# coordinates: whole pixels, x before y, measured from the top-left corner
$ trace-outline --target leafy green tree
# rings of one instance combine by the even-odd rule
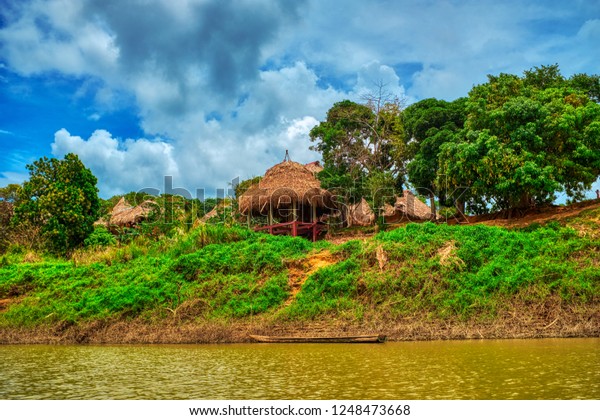
[[[432,213],[436,214],[435,196],[439,197],[441,202],[446,201],[446,193],[445,188],[438,188],[436,181],[437,177],[440,148],[445,143],[455,141],[456,134],[463,128],[466,116],[465,111],[466,98],[461,98],[451,102],[431,98],[423,100],[411,105],[405,109],[402,115],[406,138],[410,139],[410,143],[412,159],[407,167],[408,179],[420,192],[429,195]]]
[[[568,81],[569,85],[576,89],[587,93],[587,94],[591,100],[597,103],[600,103],[600,75],[574,74]]]
[[[26,223],[41,227],[42,236],[47,240],[48,248],[55,253],[65,254],[82,244],[93,230],[93,224],[97,219],[100,213],[100,202],[96,186],[97,180],[90,170],[86,168],[75,154],[67,154],[63,160],[43,157],[27,167],[31,176],[23,185],[21,193],[21,202],[15,209],[15,218],[17,222]]]
[[[467,120],[460,141],[442,144],[439,160],[438,182],[446,181],[453,187],[465,187],[474,204],[485,207],[494,206],[503,210],[529,206],[552,201],[555,197],[555,193],[563,191],[570,197],[580,198],[600,174],[600,106],[591,99],[588,91],[575,87],[572,82],[563,78],[555,65],[529,70],[524,77],[506,74],[488,77],[488,82],[471,89],[467,103]]]
[[[363,183],[372,176],[380,178],[382,173],[387,173],[393,181],[392,185],[402,185],[405,173],[406,146],[402,126],[400,101],[395,100],[389,101],[382,95],[375,97],[369,97],[366,105],[346,100],[334,104],[327,114],[327,119],[313,128],[310,133],[311,140],[316,144],[310,148],[321,152],[325,169],[318,175],[324,187],[344,190],[343,196],[353,201],[360,199],[365,187]]]
[[[234,189],[235,197],[237,199],[247,191],[251,186],[258,185],[258,184],[262,178],[262,176],[255,176],[248,179],[242,181],[237,184]]]
[[[13,232],[13,226],[11,226],[11,222],[14,212],[14,207],[18,202],[18,198],[21,190],[21,186],[17,184],[9,184],[9,185],[0,189],[0,253],[2,253],[9,247],[11,240],[11,235]]]

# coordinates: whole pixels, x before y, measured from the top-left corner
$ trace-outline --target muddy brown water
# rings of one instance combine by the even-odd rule
[[[411,342],[376,344],[276,344],[69,346],[14,345],[0,346],[0,399],[404,399],[600,399],[600,338],[577,339],[505,340]]]

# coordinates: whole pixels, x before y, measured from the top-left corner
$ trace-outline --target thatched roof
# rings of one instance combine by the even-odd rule
[[[109,223],[112,225],[121,226],[132,226],[139,223],[146,218],[156,205],[156,203],[150,200],[145,201],[139,205],[134,207],[127,203],[124,197],[122,197],[113,209],[111,215]]]
[[[285,161],[274,166],[268,170],[258,184],[250,187],[239,199],[239,209],[241,214],[247,214],[249,208],[254,211],[264,211],[270,202],[274,209],[289,206],[293,200],[306,205],[315,205],[319,207],[332,206],[332,196],[330,192],[321,188],[320,182],[314,177],[312,172],[303,165],[292,161]]]
[[[393,206],[387,203],[385,203],[382,209],[383,211],[383,216],[386,217],[391,217],[395,215],[396,213],[396,208]]]
[[[411,218],[415,218],[424,220],[432,218],[431,208],[417,198],[413,193],[405,189],[402,197],[397,197],[396,201],[394,206],[396,210],[405,214]]]
[[[304,165],[308,170],[312,172],[314,176],[315,176],[324,169],[321,165],[319,161],[313,161],[315,162],[311,162]]]
[[[372,225],[375,219],[375,215],[372,210],[370,206],[363,197],[360,202],[355,204],[348,205],[348,227],[355,225],[358,226],[367,226]]]

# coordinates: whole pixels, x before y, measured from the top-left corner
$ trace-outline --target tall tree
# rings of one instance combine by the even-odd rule
[[[466,186],[469,195],[473,200],[487,206],[491,204],[503,209],[528,206],[553,201],[556,192],[564,191],[570,198],[580,198],[600,174],[600,105],[591,100],[589,92],[575,86],[572,81],[564,79],[556,66],[548,66],[527,71],[523,77],[506,74],[488,77],[488,82],[471,89],[467,103],[467,119],[461,141],[446,143],[441,147],[438,175],[443,176],[453,187]]]
[[[322,153],[325,170],[320,173],[319,177],[327,188],[337,187],[346,191],[345,196],[353,201],[360,198],[365,191],[364,182],[372,176],[392,178],[396,184],[401,185],[405,174],[405,145],[401,117],[401,103],[397,100],[390,101],[385,97],[367,97],[367,104],[360,104],[346,100],[334,104],[327,114],[327,119],[313,128],[310,133],[311,140],[316,144],[310,148]]]
[[[42,234],[47,241],[49,247],[53,252],[64,254],[79,246],[93,230],[93,224],[99,216],[101,206],[96,186],[97,180],[90,170],[86,168],[75,154],[67,154],[62,160],[44,157],[27,166],[30,176],[29,180],[23,184],[20,203],[15,210],[15,217],[17,222],[27,222],[41,227]]]
[[[421,193],[429,195],[432,212],[434,216],[436,212],[435,197],[439,197],[441,202],[445,201],[446,196],[444,188],[439,188],[436,182],[437,177],[440,148],[444,143],[454,141],[456,135],[463,127],[466,116],[465,111],[466,98],[461,98],[451,102],[431,98],[423,100],[411,105],[405,109],[402,115],[406,138],[410,139],[410,145],[412,158],[407,167],[408,179]]]
[[[11,241],[11,237],[14,232],[10,223],[14,213],[14,208],[18,201],[21,189],[21,186],[17,184],[10,184],[0,189],[0,253],[4,252],[9,246]]]

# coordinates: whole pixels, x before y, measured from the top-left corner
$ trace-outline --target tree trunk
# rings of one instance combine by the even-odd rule
[[[465,205],[464,201],[460,200],[456,200],[455,204],[456,206],[457,212],[461,215],[459,216],[465,217]]]
[[[523,193],[520,198],[519,207],[519,208],[523,208],[526,209],[530,207],[531,207],[531,197],[529,193]]]
[[[430,198],[431,216],[432,220],[436,220],[437,219],[436,214],[436,208],[435,197],[433,193],[430,193]]]

